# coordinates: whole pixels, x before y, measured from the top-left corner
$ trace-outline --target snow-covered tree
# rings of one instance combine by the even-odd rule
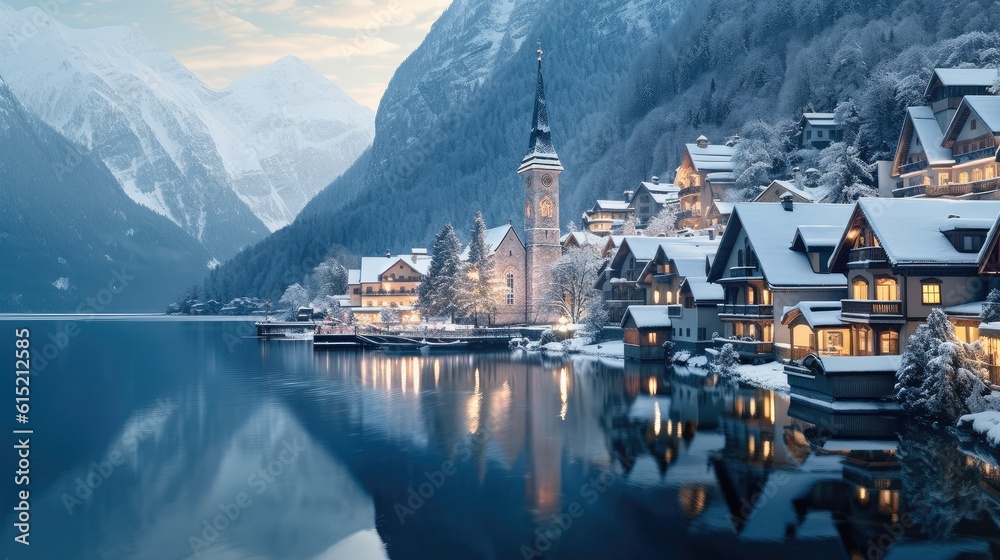
[[[493,258],[490,247],[486,245],[486,230],[484,218],[481,211],[476,214],[471,234],[471,239],[468,252],[468,259],[459,286],[458,298],[463,311],[474,318],[477,327],[482,315],[491,316],[494,310],[499,287],[496,281]]]
[[[786,132],[790,127],[788,123],[772,124],[756,119],[746,123],[741,131],[740,141],[735,145],[732,162],[736,178],[733,201],[750,201],[760,192],[760,188],[769,185],[773,179],[787,178],[789,170],[789,153],[793,147],[789,136]]]
[[[311,299],[309,292],[299,283],[295,283],[287,288],[279,301],[279,308],[284,309],[288,318],[294,317],[297,310],[301,307],[308,306]]]
[[[433,255],[427,276],[421,284],[418,291],[418,307],[424,315],[435,316],[448,316],[453,318],[458,309],[457,296],[459,285],[459,276],[463,267],[460,259],[461,245],[451,224],[447,224],[436,234],[433,249]]]
[[[570,233],[574,233],[580,231],[579,227],[578,226],[575,221],[570,221],[566,226],[566,231]]]
[[[1000,321],[1000,289],[992,289],[988,295],[982,311],[982,318],[983,322],[988,323],[996,322]]]
[[[677,230],[677,214],[678,206],[675,204],[668,204],[651,219],[643,232],[645,236],[654,237],[671,237],[676,236]]]
[[[603,294],[600,290],[593,290],[587,303],[585,321],[586,330],[592,334],[594,342],[600,342],[602,338],[603,329],[608,323],[610,319],[610,315]]]
[[[593,288],[596,281],[598,272],[603,262],[591,246],[568,250],[552,268],[552,284],[546,295],[547,302],[554,311],[567,318],[574,323],[579,323],[583,317],[594,292]]]
[[[833,203],[852,203],[863,197],[878,197],[878,192],[873,186],[874,180],[869,170],[869,166],[860,157],[858,147],[843,142],[835,142],[823,150],[820,154],[819,168],[820,174],[818,181],[820,186],[828,189],[827,201]]]
[[[318,310],[322,310],[332,312],[335,304],[331,297],[346,294],[348,285],[348,270],[336,259],[331,257],[327,259],[314,269],[312,274],[307,278],[305,286],[310,295],[311,306]]]
[[[633,236],[637,235],[639,223],[639,220],[633,215],[629,215],[624,221],[618,230],[617,234],[625,236]]]
[[[394,308],[390,307],[383,307],[380,312],[380,320],[383,325],[395,325],[400,323],[400,315],[398,311]]]
[[[739,354],[731,343],[726,343],[721,348],[710,366],[710,371],[721,376],[731,376],[735,371],[736,366],[740,364],[740,358]]]
[[[952,424],[961,416],[984,407],[984,395],[989,393],[980,359],[981,354],[976,345],[965,344],[957,338],[954,327],[941,309],[934,309],[924,324],[920,325],[909,339],[897,373],[896,398],[908,413],[919,421]]]

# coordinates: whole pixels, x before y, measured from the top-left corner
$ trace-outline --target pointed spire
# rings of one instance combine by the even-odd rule
[[[536,96],[532,121],[532,128],[528,151],[523,161],[520,171],[524,171],[533,164],[543,163],[548,168],[561,171],[562,168],[552,142],[545,93],[542,66],[543,52],[540,41],[538,51],[538,70],[536,88]]]

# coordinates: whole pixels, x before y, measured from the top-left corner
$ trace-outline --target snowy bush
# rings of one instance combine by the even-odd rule
[[[955,334],[954,327],[941,309],[934,309],[924,324],[919,326],[908,342],[897,374],[896,397],[905,411],[921,422],[940,422],[953,424],[963,415],[983,410],[995,401],[986,382],[984,373],[981,368],[981,351],[977,345],[968,345],[959,340]]]
[[[735,371],[736,366],[739,364],[739,354],[732,345],[728,343],[722,346],[710,367],[712,373],[725,376],[732,375]]]
[[[552,343],[557,342],[557,336],[550,328],[542,332],[539,342],[543,346]]]

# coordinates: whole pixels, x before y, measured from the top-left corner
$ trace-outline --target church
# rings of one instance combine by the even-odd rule
[[[510,225],[488,231],[488,237],[498,241],[489,244],[494,256],[495,270],[503,286],[495,306],[494,325],[526,324],[550,324],[558,321],[560,315],[546,304],[552,283],[551,268],[562,256],[559,210],[559,176],[564,169],[553,145],[547,109],[542,68],[542,52],[539,47],[537,83],[529,147],[517,171],[524,186],[524,235],[520,238]]]

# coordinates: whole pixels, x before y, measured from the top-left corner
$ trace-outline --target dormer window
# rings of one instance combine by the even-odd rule
[[[977,128],[977,121],[976,119],[972,119],[970,125],[970,129],[972,130],[976,130]]]
[[[961,252],[977,253],[981,250],[984,243],[984,237],[981,235],[974,235],[964,234],[962,237],[962,245]]]

